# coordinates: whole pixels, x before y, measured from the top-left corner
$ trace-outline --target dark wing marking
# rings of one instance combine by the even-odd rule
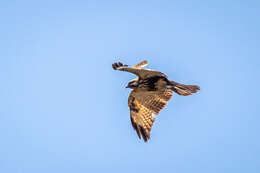
[[[129,67],[126,65],[124,65],[120,62],[112,64],[113,69],[115,70],[126,71],[132,73],[136,75],[140,78],[143,79],[155,76],[161,76],[166,78],[168,77],[164,74],[158,71],[148,69],[133,67]]]
[[[149,91],[154,91],[163,89],[164,90],[168,83],[168,79],[164,77],[160,76],[154,76],[152,77],[146,78],[142,80],[139,80],[139,87],[141,88],[145,88]]]

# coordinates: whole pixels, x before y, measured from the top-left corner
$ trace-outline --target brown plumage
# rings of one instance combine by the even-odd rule
[[[180,95],[185,96],[195,93],[200,90],[199,86],[195,85],[186,85],[182,84],[169,80],[166,75],[158,71],[142,68],[148,64],[147,60],[139,63],[132,67],[129,67],[119,62],[112,64],[113,69],[117,70],[130,72],[135,74],[139,77],[133,80],[128,83],[127,88],[132,88],[131,92],[128,99],[128,105],[130,109],[130,117],[132,125],[136,132],[139,138],[143,138],[146,143],[150,138],[150,133],[155,118],[154,118],[152,114],[158,114],[165,107],[167,102],[171,99],[173,91]]]

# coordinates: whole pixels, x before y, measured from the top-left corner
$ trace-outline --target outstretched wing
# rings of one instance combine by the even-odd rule
[[[145,142],[149,139],[150,139],[150,133],[154,121],[154,117],[152,116],[153,112],[155,114],[159,114],[160,110],[162,110],[166,104],[170,99],[172,96],[172,90],[168,89],[167,89],[163,91],[152,91],[140,92],[133,90],[130,94],[128,101],[128,105],[130,109],[131,122],[133,127],[137,133],[139,137],[139,138],[143,138]]]
[[[167,78],[168,77],[164,74],[158,71],[148,69],[140,68],[138,67],[140,67],[147,64],[148,62],[146,61],[144,61],[138,64],[133,67],[128,67],[128,65],[124,65],[120,62],[112,64],[113,69],[115,70],[126,71],[132,73],[136,75],[140,78],[142,79],[151,77],[155,76],[159,76]]]
[[[150,131],[151,131],[154,120],[154,118],[152,115],[152,111],[145,107],[136,100],[135,99],[135,98],[130,95],[128,105],[129,103],[130,112],[130,116],[131,122],[133,127],[137,133],[137,134],[140,139],[143,138],[145,142],[150,138]]]

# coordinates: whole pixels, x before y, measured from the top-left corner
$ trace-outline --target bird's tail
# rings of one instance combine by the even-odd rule
[[[197,92],[199,89],[200,91],[200,87],[196,85],[188,85],[182,84],[172,81],[170,81],[171,86],[170,84],[170,86],[173,91],[182,96],[187,96]]]

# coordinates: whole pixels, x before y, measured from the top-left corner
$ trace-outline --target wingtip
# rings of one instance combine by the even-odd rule
[[[113,63],[112,66],[113,69],[116,70],[120,67],[124,66],[127,67],[129,65],[125,65],[120,62],[116,62],[118,63]]]
[[[144,142],[147,143],[150,138],[148,136],[147,138],[143,138]]]
[[[140,67],[138,68],[143,67],[144,67],[149,63],[147,62],[149,61],[145,60],[141,62],[133,66],[133,67],[137,68]]]

